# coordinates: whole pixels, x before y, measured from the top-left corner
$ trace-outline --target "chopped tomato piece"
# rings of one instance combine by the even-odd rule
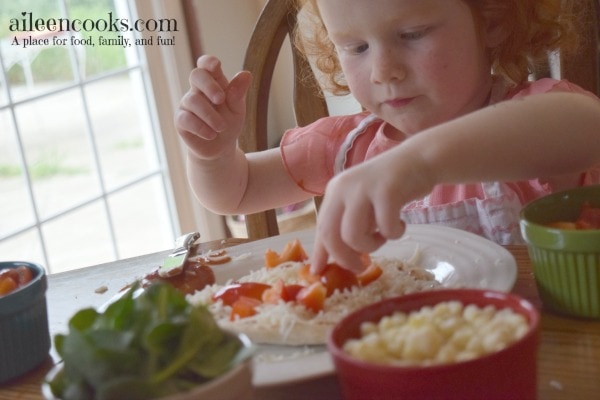
[[[0,270],[0,278],[10,277],[12,279],[16,282],[20,281],[19,280],[19,275],[16,268],[6,268],[2,270]]]
[[[579,230],[600,229],[600,208],[592,207],[589,202],[584,202],[581,206],[579,215],[575,221],[555,221],[544,224],[547,226],[553,228],[568,230]]]
[[[289,285],[284,285],[282,292],[282,299],[286,302],[295,301],[300,291],[305,288],[305,286],[298,284],[287,284]]]
[[[234,320],[237,318],[244,318],[252,316],[257,313],[256,308],[263,303],[259,300],[254,298],[244,296],[240,296],[232,305],[232,308],[230,316],[230,320]]]
[[[298,293],[305,287],[298,284],[285,284],[283,280],[279,280],[270,288],[264,291],[262,296],[262,300],[264,303],[277,304],[281,299],[285,302],[295,301]]]
[[[331,296],[337,288],[341,292],[344,290],[358,285],[357,276],[353,272],[334,263],[328,263],[321,275],[320,281],[321,281],[327,290],[327,296]]]
[[[22,286],[30,282],[33,278],[33,273],[31,269],[27,267],[22,265],[23,266],[19,266],[15,269],[18,275],[18,282],[19,286]]]
[[[10,276],[6,275],[2,275],[4,276],[0,276],[0,296],[3,296],[8,294],[12,292],[17,289],[18,285],[16,281]]]
[[[308,309],[316,313],[323,310],[326,297],[327,290],[323,284],[319,282],[315,282],[309,286],[302,289],[299,292],[296,299],[297,303],[302,305]]]
[[[14,268],[6,268],[0,271],[0,296],[6,295],[25,285],[30,282],[33,278],[33,274],[32,270],[27,267],[22,265]]]
[[[382,275],[383,271],[378,265],[374,264],[370,264],[367,268],[357,275],[356,277],[358,281],[361,286],[365,286],[371,283],[376,280]]]
[[[586,202],[582,206],[580,214],[577,221],[578,229],[600,229],[600,208],[593,208],[590,204]]]
[[[225,305],[233,305],[241,296],[252,298],[260,301],[262,300],[263,292],[271,287],[270,285],[252,282],[244,282],[226,286],[213,295],[213,301],[222,300]]]
[[[308,256],[298,239],[294,240],[286,244],[283,250],[280,254],[270,249],[265,252],[265,267],[271,268],[276,266],[284,262],[290,261],[301,262],[307,260]]]

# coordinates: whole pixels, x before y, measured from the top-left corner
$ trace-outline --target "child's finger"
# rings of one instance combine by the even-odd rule
[[[204,55],[199,57],[197,61],[197,69],[203,69],[209,72],[213,78],[221,88],[221,89],[225,90],[229,84],[229,82],[224,73],[221,67],[221,63],[219,59],[213,56],[209,55]]]
[[[217,135],[216,131],[208,126],[199,118],[189,111],[185,110],[180,110],[176,116],[176,127],[180,133],[184,133],[188,135],[194,135],[206,140],[211,140],[215,139]]]
[[[210,101],[216,105],[222,104],[225,100],[226,96],[225,92],[228,88],[229,82],[222,71],[220,61],[216,58],[212,56],[201,56],[197,62],[197,67],[190,73],[189,80],[191,88],[205,94],[205,95]]]
[[[317,230],[311,263],[311,273],[318,274],[323,271],[329,259],[333,260],[339,265],[356,273],[360,272],[365,268],[361,259],[362,253],[352,248],[342,239],[339,228],[342,225],[338,222],[333,222],[329,226],[330,220],[324,223],[322,219],[318,222]]]
[[[246,71],[242,71],[237,74],[232,79],[227,90],[226,97],[227,105],[233,113],[241,115],[245,114],[246,110],[246,96],[252,81],[252,76],[250,72]]]
[[[404,234],[406,226],[404,221],[400,217],[400,210],[395,207],[389,206],[383,206],[379,207],[375,206],[375,217],[379,233],[386,239],[398,239]]]
[[[192,88],[182,99],[180,105],[181,109],[188,111],[203,123],[202,127],[207,127],[216,132],[221,132],[226,128],[226,124],[223,118],[215,108],[213,103],[202,93]],[[204,137],[199,130],[198,133],[199,135]],[[208,136],[214,137],[213,133]],[[190,130],[192,132],[196,131]]]
[[[315,238],[315,243],[313,248],[313,252],[311,258],[311,268],[310,272],[315,275],[320,275],[324,269],[328,261],[329,255],[327,251],[322,244],[317,235]]]

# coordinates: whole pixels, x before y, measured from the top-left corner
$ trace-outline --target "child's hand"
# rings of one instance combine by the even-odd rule
[[[400,217],[401,209],[407,202],[424,195],[431,189],[430,181],[424,174],[417,157],[399,157],[389,152],[347,170],[333,178],[327,186],[324,199],[318,214],[317,230],[311,263],[311,272],[317,274],[321,272],[330,258],[340,265],[355,272],[361,272],[365,267],[360,258],[361,254],[374,252],[388,240],[400,238],[405,232],[405,224]]]
[[[182,99],[176,116],[175,123],[178,132],[192,153],[197,157],[203,159],[216,159],[235,148],[237,139],[241,133],[246,111],[246,96],[251,80],[251,74],[246,71],[240,72],[229,82],[225,76],[222,70],[220,61],[215,57],[206,55],[200,57],[197,62],[197,67],[191,73],[189,79],[191,88]]]

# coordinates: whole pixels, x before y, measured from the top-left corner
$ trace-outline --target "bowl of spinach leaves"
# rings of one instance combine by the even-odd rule
[[[165,283],[156,283],[140,291],[136,283],[125,294],[101,311],[91,308],[79,310],[69,321],[69,330],[67,334],[59,334],[54,337],[55,349],[62,359],[47,375],[42,390],[47,399],[71,400],[96,399],[158,399],[179,400],[195,398],[228,399],[247,399],[252,397],[252,377],[251,362],[253,350],[252,344],[246,336],[229,333],[218,326],[208,309],[202,305],[191,305],[182,293]]]

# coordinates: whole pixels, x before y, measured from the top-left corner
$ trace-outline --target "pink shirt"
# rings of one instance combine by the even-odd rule
[[[408,223],[432,223],[458,228],[482,235],[500,244],[522,243],[519,227],[519,212],[524,204],[534,199],[552,192],[550,185],[537,180],[514,182],[494,182],[452,185],[437,185],[427,197],[405,205],[401,216]],[[283,160],[290,176],[303,190],[316,195],[323,194],[327,183],[333,176],[348,167],[360,163],[397,145],[400,141],[389,138],[384,134],[385,122],[366,112],[354,115],[323,118],[308,126],[292,129],[286,132],[280,146]],[[490,104],[504,100],[521,98],[529,95],[556,91],[585,93],[595,97],[594,95],[569,82],[550,79],[541,79],[508,92],[494,88]],[[581,185],[600,183],[600,165],[582,174]]]

